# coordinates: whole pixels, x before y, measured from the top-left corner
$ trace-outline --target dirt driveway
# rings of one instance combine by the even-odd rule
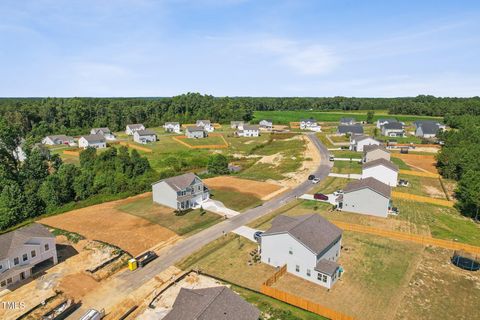
[[[251,180],[247,179],[243,179],[230,176],[220,176],[203,180],[207,186],[212,189],[225,189],[234,190],[241,193],[248,193],[253,195],[263,200],[267,200],[280,193],[287,189],[278,185],[269,183]]]
[[[46,218],[39,221],[40,223],[80,234],[88,239],[99,240],[114,245],[135,256],[162,242],[166,241],[177,236],[174,232],[168,229],[144,219],[120,211],[116,207],[141,198],[150,197],[152,193],[146,193],[134,197],[105,203],[71,211],[66,213]]]

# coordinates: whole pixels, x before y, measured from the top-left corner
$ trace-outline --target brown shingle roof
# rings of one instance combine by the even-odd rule
[[[363,164],[362,169],[365,169],[373,167],[380,165],[382,165],[394,171],[398,172],[399,168],[399,167],[392,162],[382,158],[380,159],[379,159],[369,162]]]
[[[319,254],[328,248],[340,238],[343,232],[337,227],[319,215],[315,214],[310,214],[308,215],[293,217],[289,217],[281,215],[275,218],[272,222],[272,227],[263,234],[264,235],[284,233],[288,233],[316,254]]]
[[[20,247],[24,245],[29,239],[36,237],[42,237],[53,238],[54,236],[46,227],[42,225],[37,223],[32,224],[22,228],[0,235],[0,260],[4,259],[10,256],[11,253],[15,251]]]
[[[381,182],[374,178],[370,177],[365,179],[353,181],[348,184],[347,185],[344,189],[344,193],[347,193],[359,190],[366,188],[368,188],[388,198],[390,198],[391,194],[391,187],[388,185]]]
[[[179,293],[173,305],[172,310],[162,319],[167,320],[254,320],[258,320],[260,316],[260,311],[255,307],[244,300],[238,295],[228,288],[223,285],[218,287],[199,289],[191,289],[181,288]]]

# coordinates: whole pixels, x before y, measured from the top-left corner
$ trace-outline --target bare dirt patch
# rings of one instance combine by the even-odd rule
[[[433,186],[424,185],[423,188],[424,191],[430,196],[437,198],[445,198],[445,195],[443,191]]]
[[[230,176],[220,176],[218,177],[211,178],[203,180],[209,188],[216,189],[234,190],[238,192],[245,193],[249,193],[263,200],[266,200],[272,197],[272,194],[276,195],[286,189],[278,185],[269,183],[245,179],[238,178]]]
[[[436,161],[434,155],[425,155],[407,154],[393,153],[392,156],[403,160],[407,165],[411,166],[413,170],[424,171],[432,173],[438,173],[436,166]]]
[[[40,220],[39,222],[54,227],[78,233],[89,239],[101,241],[112,244],[135,256],[162,242],[166,241],[177,235],[174,232],[150,221],[120,211],[116,207],[130,202],[140,198],[152,196],[150,192],[141,195],[122,200],[109,202],[72,211]]]
[[[283,157],[282,153],[276,153],[276,154],[265,156],[264,155],[261,159],[256,162],[259,164],[266,164],[271,165],[275,167],[282,161]]]

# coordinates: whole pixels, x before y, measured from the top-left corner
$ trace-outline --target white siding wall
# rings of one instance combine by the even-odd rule
[[[378,165],[378,166],[367,168],[362,170],[362,179],[369,178],[367,177],[372,177],[384,183],[393,187],[396,187],[397,185],[398,176],[398,172],[395,171],[382,165]]]
[[[172,208],[176,210],[177,208],[177,194],[167,183],[163,182],[155,183],[152,187],[152,195],[153,201],[162,205]]]
[[[372,190],[365,188],[365,189],[344,193],[343,198],[343,205],[341,210],[351,212],[364,214],[377,216],[382,217],[387,217],[390,200],[386,198]]]
[[[137,131],[136,131],[133,136],[134,141],[138,143],[143,143],[144,141],[149,142],[155,142],[156,140],[156,135],[154,135],[140,136]]]
[[[379,145],[380,143],[380,142],[374,139],[370,138],[366,139],[365,139],[356,143],[356,151],[361,152],[363,152],[364,148],[364,146],[369,145]]]

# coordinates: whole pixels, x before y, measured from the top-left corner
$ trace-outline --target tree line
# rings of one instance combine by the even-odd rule
[[[441,133],[440,139],[444,141],[444,145],[437,156],[437,166],[442,176],[458,181],[457,189],[455,190],[455,194],[457,201],[457,207],[465,216],[472,217],[479,219],[480,211],[480,116],[447,116],[445,119],[446,123],[453,129]]]
[[[155,177],[155,173],[150,167],[148,160],[140,155],[136,150],[129,151],[126,147],[110,148],[98,155],[96,149],[88,148],[80,154],[80,166],[64,163],[58,155],[50,155],[48,151],[23,141],[20,127],[0,119],[0,231],[11,227],[28,219],[33,218],[48,212],[52,212],[71,202],[89,199],[96,196],[114,195],[121,193],[135,194],[148,190],[152,181]],[[20,161],[18,150],[21,145],[26,158]]]

